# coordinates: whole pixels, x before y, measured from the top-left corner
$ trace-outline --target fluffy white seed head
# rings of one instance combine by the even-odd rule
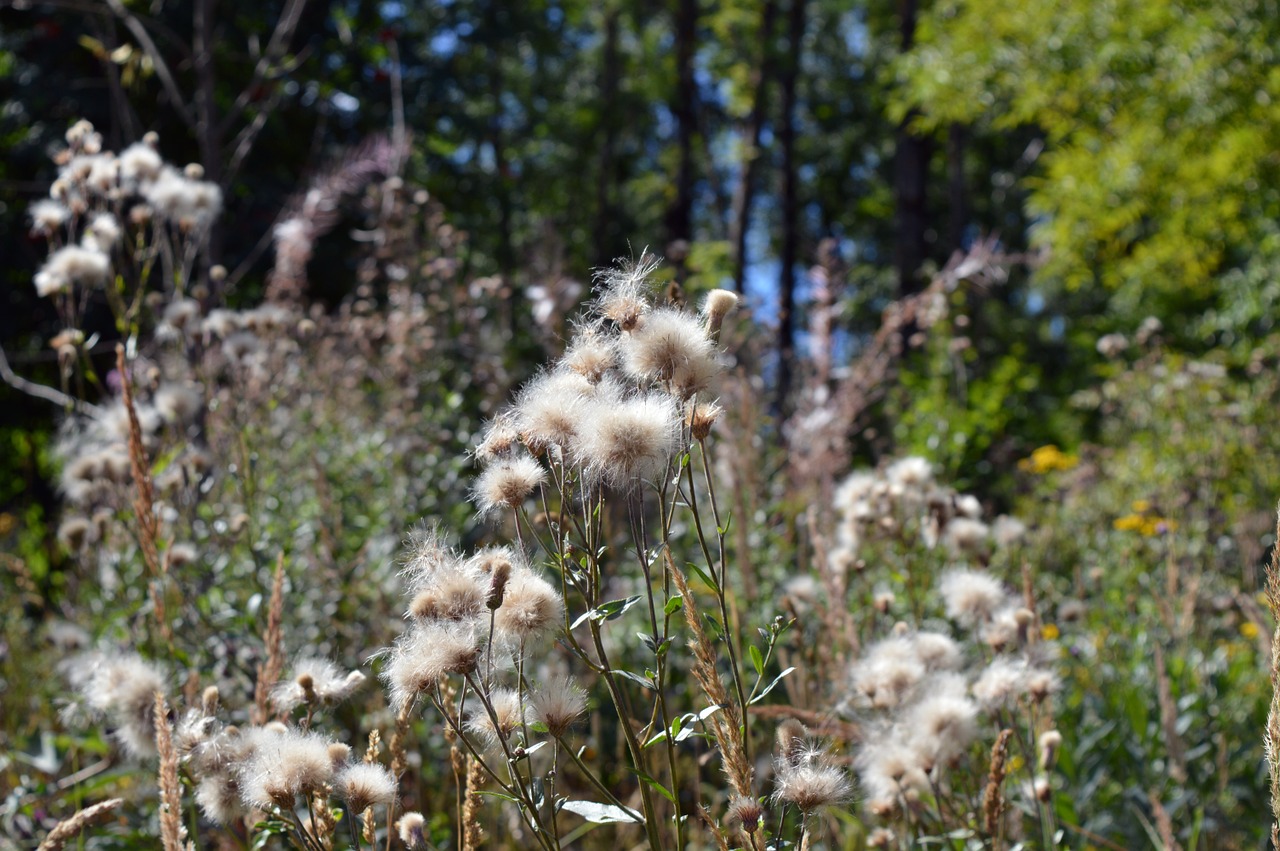
[[[356,763],[341,768],[335,777],[332,784],[335,792],[349,806],[348,817],[353,817],[371,806],[385,806],[394,802],[397,792],[397,784],[388,770],[381,765],[374,763]]]
[[[622,332],[631,331],[650,310],[653,288],[650,277],[660,263],[659,258],[646,253],[636,263],[622,263],[612,268],[597,271],[595,276],[598,295],[595,305],[595,311],[600,317],[614,323]]]
[[[505,587],[501,606],[495,611],[495,631],[502,638],[518,646],[524,646],[556,629],[562,624],[564,615],[564,603],[558,591],[548,582],[529,569],[522,569],[514,572]]]
[[[540,375],[524,387],[518,397],[515,407],[516,426],[525,444],[536,454],[554,448],[564,450],[573,445],[578,437],[586,394],[590,392],[592,385],[586,378],[573,372],[556,370]]]
[[[953,570],[944,575],[939,586],[945,603],[946,612],[949,617],[966,626],[973,626],[991,620],[997,611],[1006,606],[1008,598],[1000,582],[988,574],[969,570]]]
[[[637,327],[622,337],[619,343],[624,371],[639,382],[657,381],[669,385],[683,399],[705,389],[721,368],[714,345],[695,316],[673,308],[660,308],[649,313]]]
[[[427,847],[425,832],[425,817],[419,812],[411,811],[404,814],[397,823],[397,831],[401,840],[410,851],[420,851]]]
[[[276,805],[282,809],[292,809],[298,796],[305,796],[322,788],[333,776],[333,764],[329,750],[330,740],[316,733],[304,733],[291,729],[265,728],[254,736],[254,754],[243,764],[240,774],[241,800],[248,808],[264,810]]]
[[[546,479],[546,472],[537,460],[525,453],[499,461],[491,465],[483,471],[476,481],[473,491],[473,498],[481,516],[492,516],[501,512],[520,508]]]
[[[846,772],[838,766],[819,761],[793,766],[786,766],[776,774],[774,797],[776,801],[792,804],[806,814],[819,809],[840,804],[848,800],[852,792],[852,785]]]
[[[133,188],[139,187],[156,179],[160,174],[163,162],[158,152],[151,146],[142,141],[126,147],[119,155],[120,176],[125,183]]]
[[[64,247],[53,253],[34,278],[37,294],[44,297],[57,293],[68,292],[75,286],[94,287],[104,284],[110,272],[110,262],[108,256],[99,251],[75,245]]]
[[[48,236],[58,230],[67,220],[70,216],[70,210],[63,204],[57,201],[47,199],[36,202],[30,206],[28,212],[32,225],[32,229],[41,235]]]
[[[448,674],[465,674],[475,670],[484,645],[482,636],[474,623],[460,623],[437,622],[425,624],[417,624],[401,637],[392,651],[382,675],[387,685],[392,706],[398,711],[434,688]]]
[[[94,654],[86,657],[72,668],[71,677],[89,708],[113,726],[112,735],[130,755],[141,758],[155,756],[155,694],[166,690],[166,679],[162,669],[137,655],[131,653],[122,655]]]
[[[912,747],[919,753],[925,770],[931,770],[936,766],[944,765],[963,755],[976,738],[978,730],[978,706],[966,697],[944,693],[928,694],[909,708],[902,722]]]
[[[675,400],[665,394],[652,393],[634,397],[616,404],[594,405],[582,426],[577,452],[587,472],[593,479],[620,487],[632,484],[639,480],[653,482],[663,476],[678,447],[681,423]]]
[[[272,703],[278,712],[286,714],[303,705],[329,706],[339,703],[351,696],[365,682],[366,676],[358,671],[346,672],[327,659],[310,657],[304,657],[295,662],[290,678],[277,683],[271,694]]]
[[[545,725],[552,736],[560,738],[586,710],[586,695],[569,677],[554,677],[537,689],[531,697],[531,708],[534,719]]]
[[[971,690],[973,695],[985,708],[994,709],[1012,704],[1028,693],[1028,667],[1024,661],[998,657],[987,666],[972,686]]]
[[[591,383],[596,384],[617,364],[618,356],[616,340],[593,328],[584,328],[576,335],[562,359],[560,366],[587,379]]]
[[[917,653],[914,642],[907,636],[890,636],[870,646],[862,659],[853,666],[851,679],[854,690],[877,708],[888,708],[898,706],[906,697],[925,677],[927,669]]]
[[[470,710],[465,727],[468,733],[480,740],[488,748],[495,748],[505,741],[523,722],[521,698],[516,691],[504,688],[493,689],[489,696],[489,702],[493,714],[484,705],[476,705]]]

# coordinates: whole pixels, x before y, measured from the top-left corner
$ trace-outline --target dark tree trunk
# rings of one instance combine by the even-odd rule
[[[597,217],[594,226],[593,249],[598,265],[604,266],[614,259],[612,239],[616,232],[614,222],[613,191],[616,180],[615,153],[618,120],[616,99],[620,74],[618,51],[619,11],[612,7],[605,15],[605,36],[600,73],[600,102],[601,138],[596,200]]]
[[[777,0],[766,0],[761,14],[760,29],[760,60],[753,78],[754,98],[742,135],[745,141],[744,153],[732,201],[730,237],[734,290],[740,293],[745,291],[746,242],[749,230],[756,172],[760,156],[761,135],[767,110],[767,96],[773,62],[772,38],[777,9]]]
[[[792,378],[792,361],[794,357],[794,320],[796,269],[799,259],[799,210],[797,165],[795,155],[796,91],[801,61],[805,23],[805,0],[792,0],[789,12],[788,33],[788,54],[781,77],[782,114],[779,135],[782,153],[782,207],[783,229],[780,259],[778,330],[779,365],[777,395],[778,408],[785,412]]]
[[[676,0],[675,19],[675,38],[677,82],[672,111],[677,124],[678,162],[676,180],[676,196],[667,213],[666,221],[669,243],[688,242],[692,237],[693,170],[694,135],[696,131],[694,61],[696,46],[698,9],[697,0]],[[684,268],[683,259],[679,257],[676,261],[677,282],[682,282]]]
[[[905,295],[920,290],[921,286],[917,273],[926,255],[927,248],[926,235],[928,227],[926,204],[926,184],[930,154],[929,141],[910,132],[909,126],[918,113],[911,111],[903,120],[896,132],[895,153],[895,181],[896,231],[895,260],[900,294]],[[918,7],[917,0],[899,0],[901,48],[905,52],[913,47]]]
[[[948,134],[947,153],[949,193],[949,238],[951,251],[964,250],[965,232],[969,224],[969,215],[965,166],[965,157],[967,142],[967,133],[963,125],[952,123],[949,128]]]

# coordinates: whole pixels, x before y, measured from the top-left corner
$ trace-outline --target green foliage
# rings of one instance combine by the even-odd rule
[[[1048,252],[1036,279],[1069,290],[1099,287],[1114,294],[1125,318],[1140,319],[1143,311],[1164,315],[1212,302],[1220,276],[1255,263],[1274,264],[1274,240],[1264,240],[1280,208],[1274,152],[1280,143],[1280,75],[1275,71],[1279,18],[1272,3],[1250,0],[1216,3],[1115,1],[1102,4],[1049,0],[1027,3],[980,0],[937,3],[921,21],[918,48],[900,58],[896,71],[903,87],[898,109],[921,108],[920,126],[928,130],[959,121],[996,134],[1030,124],[1044,133],[1045,148],[1035,174],[1027,179],[1033,242]]]

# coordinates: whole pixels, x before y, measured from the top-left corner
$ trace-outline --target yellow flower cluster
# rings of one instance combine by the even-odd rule
[[[1131,505],[1132,512],[1116,519],[1113,523],[1113,528],[1119,531],[1132,531],[1137,532],[1146,537],[1150,537],[1176,530],[1177,522],[1152,511],[1151,503],[1146,500],[1136,500]]]
[[[1062,471],[1069,470],[1077,466],[1079,460],[1077,455],[1062,452],[1056,445],[1049,444],[1035,449],[1029,457],[1019,461],[1018,466],[1020,470],[1040,475],[1053,471]]]

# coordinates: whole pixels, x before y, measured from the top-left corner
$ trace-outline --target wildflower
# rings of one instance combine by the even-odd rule
[[[663,308],[650,312],[642,323],[620,341],[623,366],[627,374],[639,381],[657,381],[669,384],[681,398],[687,398],[706,388],[710,381],[721,369],[715,349],[696,317],[677,309]]]
[[[780,802],[793,804],[805,814],[829,806],[837,805],[849,799],[852,791],[852,786],[846,773],[839,767],[821,760],[812,760],[796,766],[788,765],[781,767],[775,779],[774,799]]]
[[[512,414],[508,412],[497,416],[487,424],[480,443],[475,447],[475,456],[481,462],[487,464],[509,456],[517,449],[519,436],[515,427]]]
[[[896,461],[890,465],[885,474],[889,482],[901,489],[921,491],[934,480],[932,466],[926,459],[916,456],[910,456]]]
[[[68,292],[74,285],[99,286],[105,282],[110,271],[110,262],[106,255],[98,251],[78,246],[66,246],[53,253],[34,278],[37,294],[42,297]]]
[[[728,809],[728,820],[732,823],[738,824],[744,832],[750,835],[759,829],[764,815],[764,809],[760,802],[754,798],[738,796],[731,800]]]
[[[546,473],[538,461],[526,454],[514,458],[506,459],[487,468],[478,479],[474,488],[473,497],[482,516],[490,516],[504,508],[518,509],[524,502],[546,479]]]
[[[888,848],[892,846],[896,839],[896,834],[890,829],[883,827],[877,827],[868,834],[867,841],[867,847],[875,849],[882,848]]]
[[[1127,339],[1123,334],[1115,333],[1111,333],[1103,336],[1097,340],[1096,347],[1098,353],[1109,359],[1113,359],[1122,354],[1129,344]]]
[[[468,718],[466,725],[467,731],[479,738],[489,747],[497,747],[501,742],[505,742],[514,730],[521,725],[523,719],[522,712],[521,697],[515,690],[500,688],[492,691],[488,696],[488,707],[483,706],[473,709]]]
[[[351,814],[360,813],[372,806],[379,805],[389,805],[395,800],[397,789],[396,782],[387,769],[377,763],[356,763],[342,768],[334,778],[333,785],[336,794],[347,803]]]
[[[484,644],[475,624],[432,623],[417,625],[401,637],[392,651],[383,672],[392,705],[397,711],[432,689],[448,674],[466,674],[475,670]]]
[[[1056,730],[1049,730],[1041,735],[1039,739],[1039,766],[1042,771],[1050,769],[1054,765],[1058,751],[1061,746],[1063,738],[1060,732]]]
[[[343,701],[362,685],[366,678],[364,674],[358,671],[345,672],[327,659],[310,657],[299,658],[294,666],[292,679],[279,681],[274,688],[271,697],[273,705],[279,713],[289,713],[299,706],[306,704],[332,705]]]
[[[977,720],[978,706],[966,697],[944,693],[929,694],[910,707],[903,722],[911,745],[922,756],[923,768],[927,771],[938,765],[946,764],[962,755],[976,738],[978,730]]]
[[[1025,662],[999,657],[990,663],[972,686],[972,693],[988,710],[1010,704],[1028,692],[1028,670]]]
[[[963,660],[959,645],[947,635],[935,632],[924,631],[916,633],[913,637],[914,650],[917,657],[929,672],[944,671],[953,671],[959,669]]]
[[[427,847],[425,835],[425,817],[419,812],[411,811],[404,814],[397,823],[397,830],[401,840],[411,851],[418,851]]]
[[[714,337],[719,334],[724,318],[738,308],[739,297],[731,291],[723,289],[714,289],[708,293],[703,303],[702,311],[706,319],[706,331],[709,337]]]
[[[531,698],[531,706],[534,719],[546,726],[549,733],[556,738],[561,738],[569,728],[586,710],[586,695],[569,677],[555,677],[534,692]]]
[[[1003,549],[1014,545],[1025,537],[1027,530],[1026,524],[1016,518],[1006,515],[999,515],[991,526],[991,535],[997,546]]]
[[[1052,694],[1057,692],[1061,685],[1059,678],[1051,671],[1038,668],[1029,668],[1026,682],[1027,692],[1032,699],[1038,703],[1043,701]]]
[[[93,527],[87,518],[74,516],[63,521],[58,528],[57,537],[66,549],[72,552],[80,552],[88,541]]]
[[[926,673],[926,667],[917,653],[914,642],[903,636],[891,636],[869,647],[862,660],[855,664],[852,673],[852,683],[855,691],[866,697],[873,706],[885,708],[896,706],[903,700],[907,693],[923,679]]]
[[[947,524],[943,532],[943,536],[949,551],[954,555],[966,554],[980,556],[984,549],[989,533],[989,527],[981,521],[962,516],[953,518]]]
[[[501,635],[510,639],[521,646],[556,628],[563,620],[564,604],[560,594],[545,580],[530,570],[526,569],[514,573],[504,589],[503,603],[495,612],[495,630]]]
[[[239,782],[235,774],[228,772],[216,772],[202,776],[195,791],[195,801],[207,819],[219,825],[231,825],[243,817],[242,794]]]
[[[255,748],[252,756],[240,767],[240,789],[242,802],[248,807],[261,810],[274,806],[287,810],[292,809],[298,795],[306,796],[320,789],[332,777],[333,767],[329,752],[329,741],[317,733],[304,733],[290,729],[275,731],[266,728],[255,736]]]
[[[602,318],[612,321],[620,330],[627,332],[632,331],[650,309],[651,284],[648,279],[661,261],[645,252],[638,261],[632,264],[621,264],[614,268],[598,270],[595,276],[599,293],[594,309]]]
[[[185,425],[193,423],[204,407],[204,397],[193,387],[176,384],[165,384],[157,390],[153,402],[156,411],[165,422],[172,425]]]
[[[458,571],[442,575],[435,583],[419,592],[412,600],[409,611],[411,615],[421,621],[441,620],[458,622],[469,621],[480,616],[487,601],[487,588],[476,577],[465,571]]]
[[[155,694],[165,690],[165,675],[160,669],[137,654],[111,655],[94,654],[83,661],[83,666],[72,675],[91,710],[106,717],[114,727],[113,734],[127,752],[136,757],[150,757],[155,755]]]
[[[863,747],[854,761],[862,786],[868,797],[868,808],[877,815],[886,815],[896,809],[898,800],[906,791],[915,788],[929,789],[929,779],[921,766],[919,754],[893,731],[886,735],[871,738]]]
[[[597,405],[583,424],[577,451],[583,465],[592,477],[616,486],[623,486],[639,480],[654,481],[664,474],[678,447],[680,420],[675,401],[665,394],[652,393],[634,397],[613,406]]]
[[[1079,463],[1078,456],[1064,453],[1055,445],[1050,444],[1038,448],[1032,452],[1031,456],[1018,462],[1019,469],[1039,475],[1054,471],[1065,471],[1073,468]]]
[[[587,328],[579,332],[561,360],[561,366],[585,378],[593,384],[598,383],[617,362],[618,354],[616,341],[608,338],[593,328]]]
[[[973,626],[990,620],[995,612],[1006,605],[1007,597],[1002,585],[988,574],[967,570],[952,570],[942,577],[939,590],[944,598],[947,616],[966,626]]]
[[[105,253],[109,253],[121,239],[121,228],[114,215],[105,212],[94,215],[86,228],[82,243],[85,248]]]
[[[517,428],[526,445],[536,453],[557,447],[562,450],[574,443],[577,438],[584,405],[584,396],[592,386],[587,379],[573,372],[553,371],[544,374],[525,385],[516,402],[515,413]]]
[[[158,177],[164,162],[154,147],[143,142],[133,144],[121,151],[118,158],[121,178],[125,184],[136,187],[154,180]]]
[[[685,420],[693,440],[702,441],[708,437],[712,427],[724,410],[718,403],[713,402],[709,403],[699,403],[691,408]]]
[[[40,235],[49,236],[64,224],[70,216],[70,210],[63,204],[54,200],[41,200],[31,205],[28,212],[32,223],[32,229]]]

